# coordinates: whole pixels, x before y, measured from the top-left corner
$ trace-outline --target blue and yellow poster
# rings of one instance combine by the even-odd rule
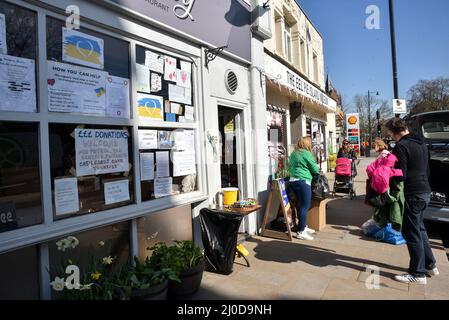
[[[138,112],[140,117],[149,118],[153,120],[164,120],[163,101],[163,97],[145,94],[138,93],[137,98]]]
[[[63,60],[69,62],[84,65],[90,67],[101,69],[104,69],[104,40],[72,29],[63,28]]]

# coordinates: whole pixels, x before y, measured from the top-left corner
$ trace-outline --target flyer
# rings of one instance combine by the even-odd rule
[[[156,152],[156,177],[159,178],[163,177],[167,177],[170,175],[169,168],[169,152],[167,151],[164,151],[160,152]]]
[[[157,149],[158,147],[158,131],[156,130],[138,130],[138,134],[139,150],[153,149]]]
[[[196,173],[196,165],[195,152],[191,150],[187,151],[179,151],[173,152],[173,176],[175,177],[180,176],[184,176]]]
[[[129,79],[118,77],[112,76],[108,76],[106,86],[106,115],[111,117],[126,118],[130,119],[130,107],[129,84]]]
[[[126,178],[126,180],[122,180],[110,182],[105,182],[104,185],[104,192],[105,204],[107,205],[121,202],[130,200],[129,186],[129,182]]]
[[[178,114],[178,115],[182,114],[182,108],[180,104],[176,103],[171,103],[171,113]]]
[[[73,29],[63,28],[62,39],[63,47],[63,60],[69,62],[100,69],[104,68],[104,40],[75,30]]]
[[[160,54],[152,52],[147,50],[146,52],[145,59],[145,65],[152,71],[162,74],[164,71],[164,56]]]
[[[181,69],[177,69],[177,86],[180,86],[186,88],[191,88],[191,75],[190,73],[186,71]]]
[[[150,72],[149,68],[144,65],[140,64],[136,64],[136,73],[137,87],[137,91],[140,92],[150,93]]]
[[[158,120],[163,121],[163,116],[164,112],[163,107],[164,102],[163,101],[163,97],[139,93],[137,95],[137,104],[138,108],[139,116],[146,118],[150,118],[152,120]]]
[[[13,56],[5,55],[0,54],[0,110],[5,111],[37,112],[36,103],[35,60],[21,58]]]
[[[175,85],[169,84],[168,89],[169,87],[169,99],[170,101],[179,103],[184,104],[191,105],[191,89],[186,88]]]
[[[107,72],[61,63],[51,61],[47,61],[48,69],[48,77],[47,81],[48,93],[48,105],[49,111],[105,115],[106,113],[106,85],[108,74]]]
[[[176,70],[177,63],[177,59],[169,56],[165,56],[164,63],[164,80],[169,81],[176,82],[177,80],[177,68]]]
[[[183,70],[189,73],[192,73],[192,63],[184,61],[181,61],[180,64],[181,70]]]
[[[170,177],[166,177],[168,178],[159,178],[155,179],[154,186],[154,193],[156,198],[173,195],[172,194],[172,187],[173,183],[172,180],[174,180]]]
[[[0,13],[0,54],[7,54],[7,50],[6,31],[6,20],[5,15]]]
[[[63,178],[59,179],[54,179],[54,190],[55,212],[56,215],[61,215],[71,213],[79,212],[78,183],[77,178]]]
[[[194,119],[194,107],[189,106],[185,106],[185,113],[184,115],[186,120],[190,120],[193,121]]]
[[[129,171],[128,142],[128,132],[124,130],[96,129],[84,129],[76,128],[75,133],[76,170],[77,176],[83,176],[119,172],[125,172]]]
[[[140,153],[140,157],[141,175],[141,181],[147,181],[154,180],[154,167],[155,163],[154,162],[154,153]]]
[[[151,85],[151,92],[158,92],[162,90],[162,78],[159,74],[151,72],[151,81],[150,79]]]
[[[160,130],[158,131],[159,141],[158,148],[161,149],[173,149],[175,146],[175,134],[177,134],[173,131],[164,131]]]

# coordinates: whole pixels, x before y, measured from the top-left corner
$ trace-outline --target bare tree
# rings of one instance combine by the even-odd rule
[[[408,91],[408,96],[410,112],[412,114],[429,111],[449,110],[449,78],[439,77],[432,80],[421,80]]]

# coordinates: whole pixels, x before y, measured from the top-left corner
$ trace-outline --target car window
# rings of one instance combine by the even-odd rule
[[[427,121],[423,122],[421,126],[423,134],[424,137],[428,139],[449,139],[449,118],[447,117],[445,118],[436,119],[433,121]]]

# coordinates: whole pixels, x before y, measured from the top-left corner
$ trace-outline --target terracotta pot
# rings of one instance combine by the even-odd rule
[[[131,295],[131,300],[164,300],[167,298],[168,280],[165,280],[165,281],[158,285],[145,289],[136,289],[132,290]]]
[[[205,265],[204,261],[194,267],[183,271],[182,271],[179,277],[181,281],[180,283],[176,281],[169,280],[168,287],[168,298],[171,299],[181,298],[185,298],[197,292],[200,287],[204,269]]]

